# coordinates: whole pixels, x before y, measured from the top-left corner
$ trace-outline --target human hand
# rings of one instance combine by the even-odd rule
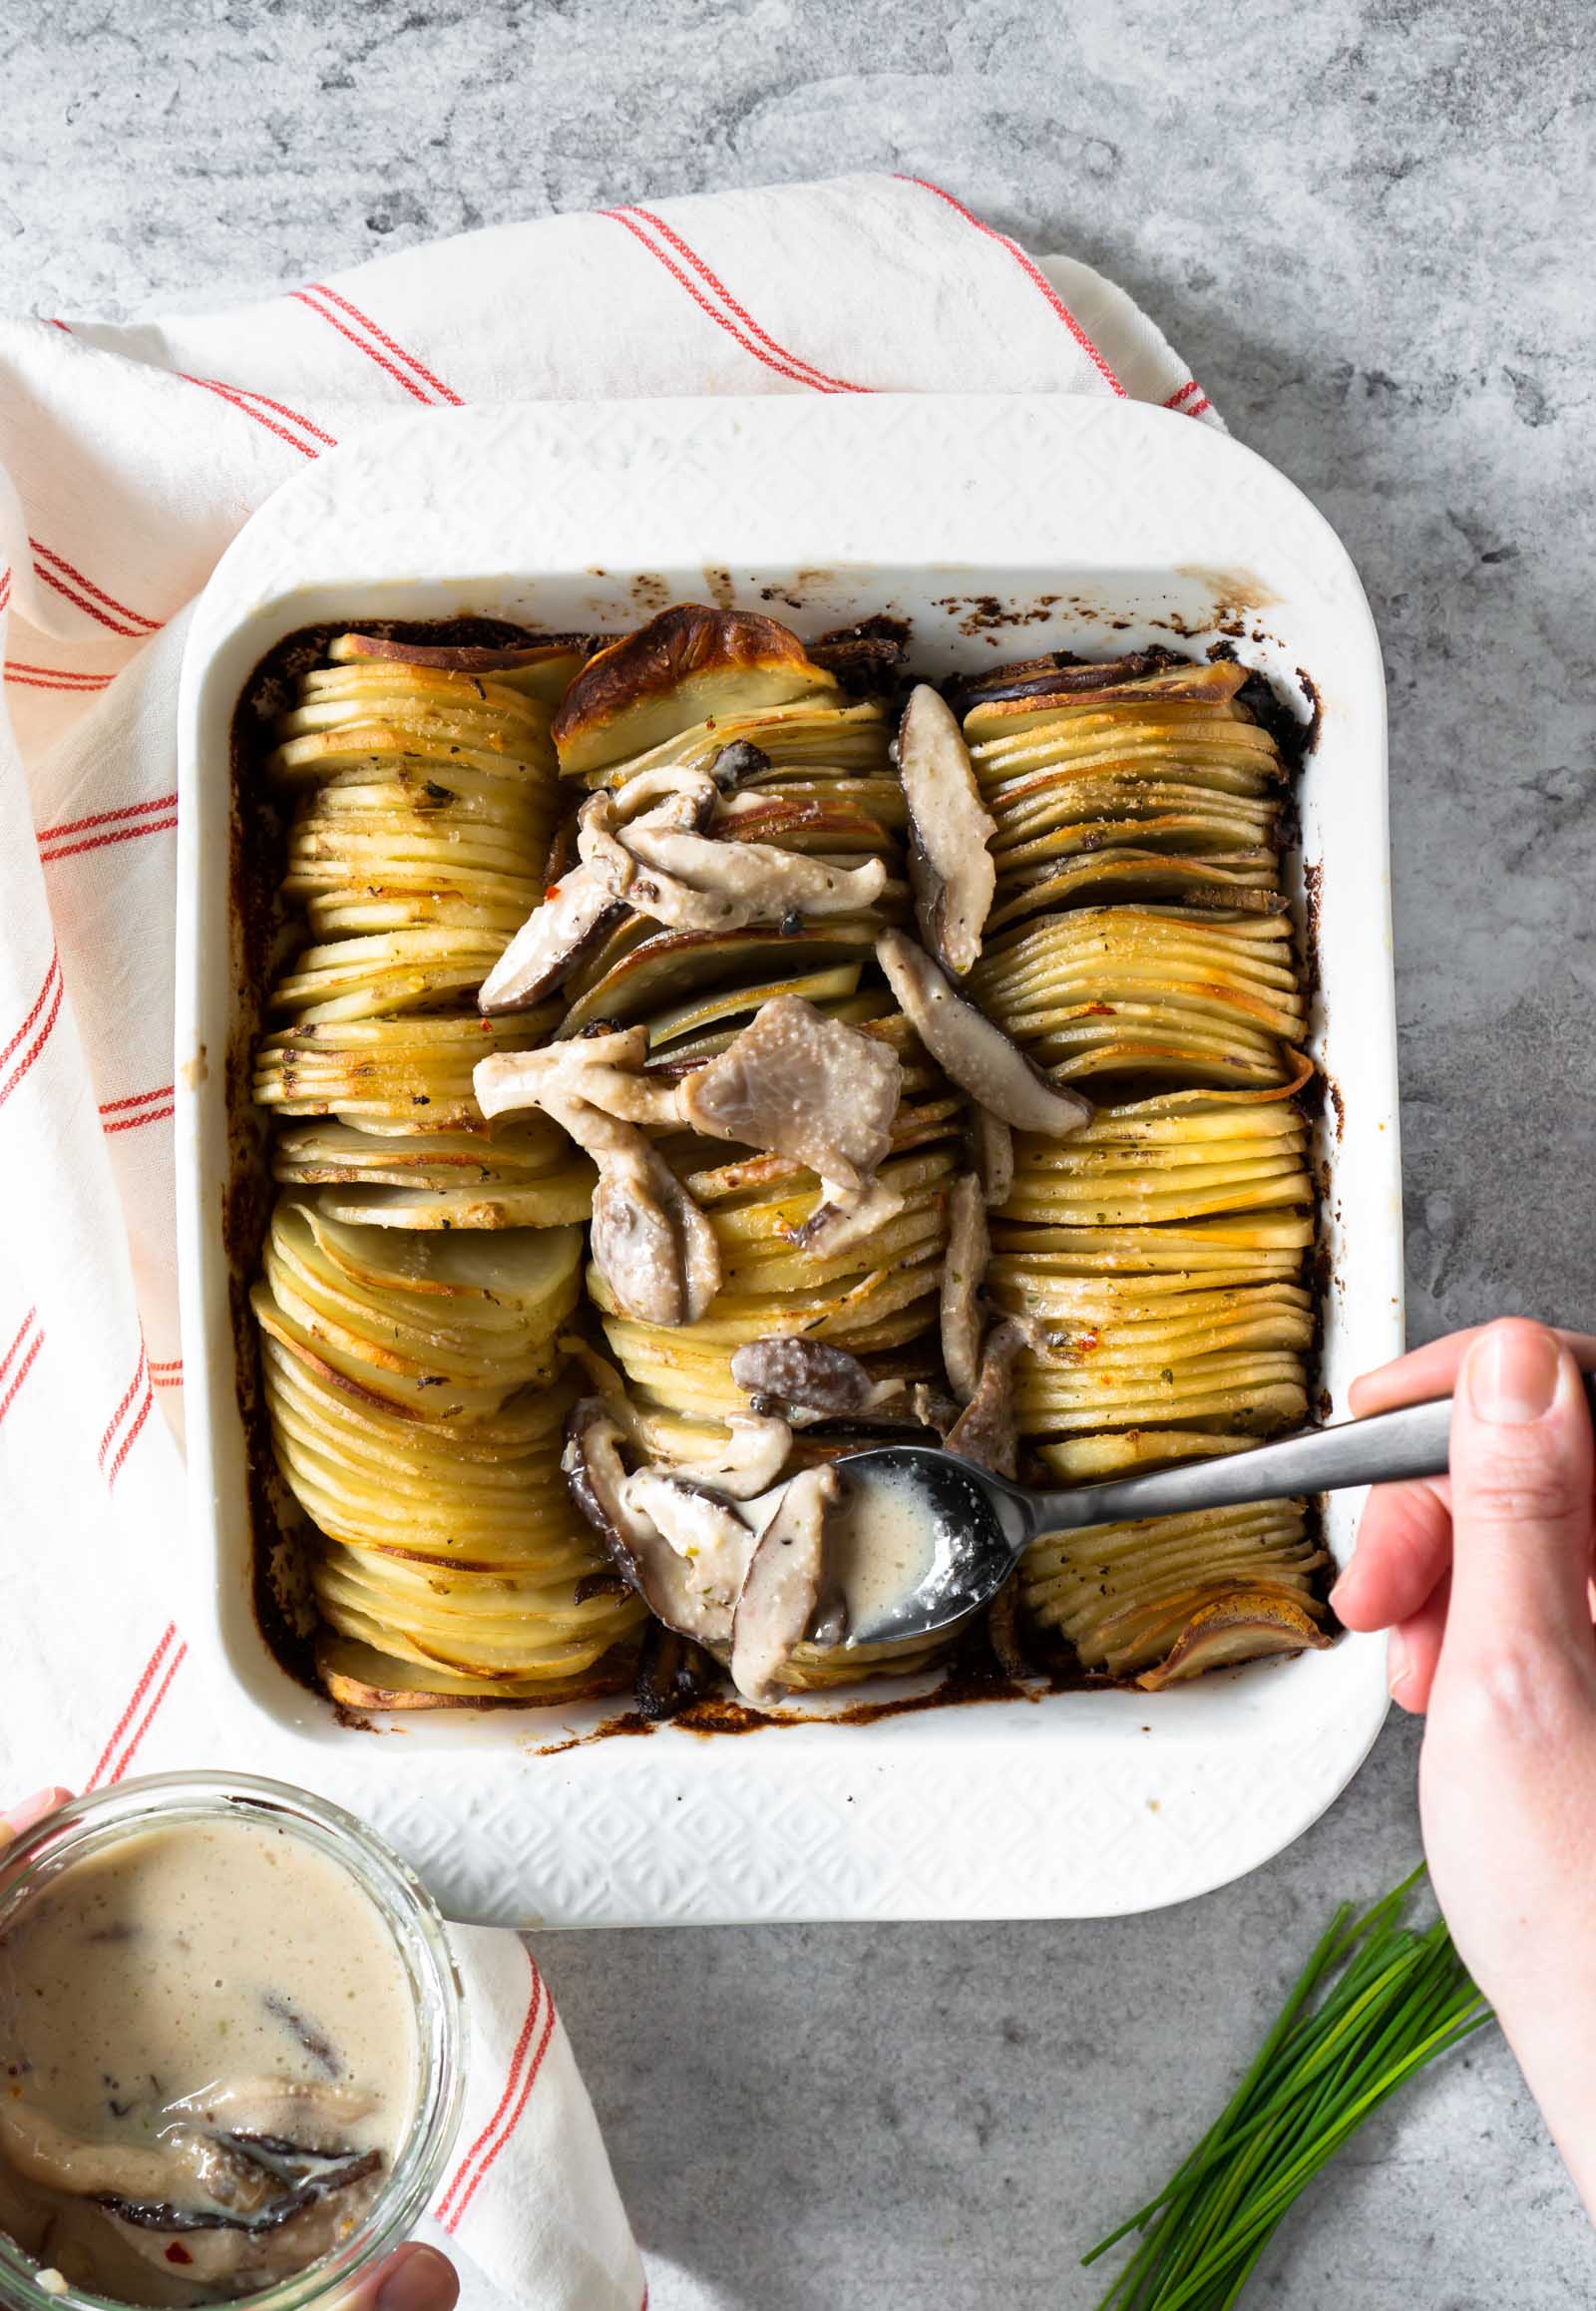
[[[433,2246],[411,2241],[397,2249],[351,2291],[339,2299],[339,2311],[452,2311],[460,2292],[459,2276],[447,2256]]]
[[[58,1784],[40,1790],[11,1806],[0,1810],[0,1851],[70,1799],[74,1793]]]
[[[339,2299],[339,2311],[453,2311],[461,2290],[458,2275],[448,2257],[430,2245],[411,2241],[398,2248]],[[60,1786],[50,1786],[0,1812],[0,1852],[71,1798],[74,1792]]]
[[[1394,1699],[1426,1717],[1418,1784],[1425,1848],[1436,1893],[1460,1953],[1491,2002],[1592,2215],[1596,2217],[1596,1643],[1591,1590],[1596,1512],[1592,1430],[1579,1370],[1596,1364],[1596,1340],[1511,1320],[1433,1344],[1355,1384],[1351,1408],[1360,1416],[1454,1391],[1449,1477],[1377,1488],[1362,1519],[1356,1555],[1332,1594],[1335,1609],[1350,1629],[1392,1631],[1390,1675]]]

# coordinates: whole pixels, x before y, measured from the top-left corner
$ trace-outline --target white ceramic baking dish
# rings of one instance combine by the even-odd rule
[[[1327,1806],[1367,1754],[1387,1708],[1383,1647],[1367,1641],[1223,1675],[1160,1697],[1094,1692],[725,1738],[672,1730],[539,1752],[596,1728],[602,1708],[402,1719],[380,1733],[352,1728],[284,1674],[263,1645],[250,1608],[250,1533],[221,1218],[229,1145],[224,1053],[240,1012],[229,939],[227,734],[240,688],[266,649],[318,619],[491,612],[554,628],[621,627],[675,597],[771,609],[809,635],[871,611],[910,618],[916,666],[938,673],[1064,644],[1095,654],[1186,636],[1195,650],[1222,633],[1291,694],[1310,676],[1322,719],[1300,799],[1321,976],[1313,1039],[1337,1093],[1328,1112],[1324,1387],[1339,1410],[1351,1376],[1401,1345],[1400,1215],[1382,661],[1367,602],[1345,550],[1297,489],[1241,446],[1181,416],[1122,402],[1035,398],[821,397],[525,407],[413,416],[324,459],[260,510],[223,559],[198,607],[185,664],[181,711],[178,1124],[194,1592],[187,1624],[212,1659],[223,1741],[361,1811],[417,1863],[456,1916],[561,1924],[1108,1914],[1157,1907],[1229,1880],[1277,1852]],[[1346,1557],[1357,1504],[1343,1497],[1328,1512],[1331,1544]]]

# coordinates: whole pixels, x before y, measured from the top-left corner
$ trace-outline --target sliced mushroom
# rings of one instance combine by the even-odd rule
[[[0,2152],[8,2169],[28,2182],[88,2198],[110,2196],[136,2203],[167,2199],[173,2188],[227,2209],[238,2219],[258,2217],[281,2192],[281,2185],[242,2152],[202,2125],[174,2124],[165,2129],[159,2144],[124,2140],[93,2141],[68,2128],[43,2109],[0,2104]]]
[[[934,1430],[945,1440],[960,1416],[961,1406],[946,1392],[929,1383],[917,1382],[911,1389],[909,1398],[913,1420],[918,1425]]]
[[[777,1404],[827,1417],[848,1417],[864,1410],[876,1383],[865,1364],[846,1351],[801,1335],[772,1335],[737,1347],[731,1358],[731,1378],[758,1405]]]
[[[962,977],[980,957],[983,931],[996,893],[996,868],[987,846],[998,829],[983,805],[958,720],[936,690],[923,682],[912,691],[901,721],[898,739],[898,765],[909,812],[909,874],[922,942],[948,971]]]
[[[669,762],[639,771],[608,799],[612,802],[617,823],[624,824],[663,809],[668,823],[700,830],[707,828],[715,816],[721,790],[712,772]]]
[[[570,1492],[579,1509],[602,1540],[617,1568],[634,1586],[638,1586],[635,1551],[652,1537],[647,1521],[629,1509],[623,1497],[626,1474],[618,1449],[625,1432],[612,1404],[600,1395],[578,1398],[567,1418],[562,1464]]]
[[[945,1439],[947,1449],[1000,1475],[1012,1478],[1015,1474],[1018,1439],[1013,1397],[1013,1368],[1020,1352],[1037,1345],[1033,1328],[1011,1317],[995,1327],[985,1343],[976,1386],[970,1400]]]
[[[730,1435],[718,1452],[700,1461],[681,1464],[677,1471],[684,1480],[708,1487],[730,1500],[749,1500],[771,1489],[780,1477],[791,1448],[793,1431],[786,1420],[777,1416],[732,1414],[729,1418]]]
[[[823,1576],[826,1517],[841,1498],[841,1480],[832,1468],[822,1465],[801,1470],[790,1480],[753,1553],[734,1616],[730,1668],[733,1682],[741,1696],[758,1706],[775,1700],[782,1688],[784,1676],[819,1607]]]
[[[755,1534],[726,1500],[677,1474],[646,1465],[625,1478],[621,1491],[622,1506],[633,1516],[646,1519],[686,1566],[689,1580],[711,1609],[734,1607],[743,1585],[755,1544]]]
[[[551,1109],[598,1164],[599,1178],[594,1193],[591,1230],[591,1255],[622,1312],[641,1322],[671,1327],[697,1322],[706,1313],[720,1285],[719,1251],[710,1223],[637,1127],[574,1103],[570,1110]]]
[[[612,1561],[661,1623],[709,1646],[723,1646],[731,1639],[731,1605],[712,1602],[692,1579],[690,1564],[667,1543],[655,1526],[627,1497],[628,1480],[617,1449],[622,1431],[610,1407],[598,1396],[580,1399],[568,1417],[562,1464],[574,1502],[602,1539]]]
[[[941,1289],[940,1319],[943,1359],[951,1387],[962,1404],[970,1402],[980,1377],[982,1338],[986,1327],[981,1295],[992,1250],[981,1180],[975,1173],[964,1173],[955,1180],[949,1196],[950,1231]]]
[[[325,2151],[350,2139],[355,2126],[375,2109],[376,2097],[367,2089],[329,2081],[262,2077],[206,2089],[168,2106],[234,2137],[259,2137],[291,2140],[302,2147],[315,2143]]]
[[[980,1104],[974,1104],[971,1113],[972,1150],[976,1169],[981,1179],[985,1201],[989,1210],[998,1210],[1005,1204],[1012,1189],[1014,1165],[1012,1131],[1008,1124]]]
[[[709,774],[722,796],[733,794],[744,781],[771,769],[771,758],[759,747],[747,739],[738,739],[720,748],[709,765]]]
[[[668,1087],[648,1084],[613,1060],[632,1058],[646,1046],[646,1030],[641,1027],[556,1045],[534,1053],[500,1054],[479,1063],[473,1074],[477,1098],[487,1115],[536,1103],[595,1159],[599,1177],[592,1199],[592,1256],[623,1313],[640,1321],[669,1327],[694,1322],[704,1314],[720,1285],[720,1258],[710,1223],[629,1115],[671,1121],[675,1102]]]
[[[898,1057],[885,1042],[823,1015],[801,997],[783,994],[764,1003],[751,1024],[723,1051],[681,1082],[678,1093],[682,1120],[709,1137],[738,1141],[800,1161],[845,1192],[859,1191],[889,1150],[902,1072]]]
[[[562,877],[512,940],[481,985],[477,999],[481,1012],[489,1015],[526,1008],[563,982],[603,934],[625,912],[621,904],[592,869],[579,864]]]
[[[635,1687],[638,1715],[648,1724],[668,1721],[712,1690],[718,1671],[713,1657],[693,1641],[653,1620],[646,1625],[639,1647]]]
[[[582,862],[613,898],[667,927],[682,930],[725,930],[738,928],[729,901],[699,892],[659,871],[647,869],[621,839],[622,826],[633,838],[653,826],[682,832],[696,821],[696,797],[669,792],[634,822],[625,822],[614,798],[602,790],[585,801],[578,815],[578,848]]]
[[[735,912],[735,926],[782,922],[794,914],[820,918],[864,913],[879,898],[887,880],[886,865],[877,857],[856,868],[840,867],[821,859],[754,842],[725,842],[656,825],[651,813],[623,830],[620,841],[643,868],[669,876],[707,899],[722,898]]]
[[[857,1357],[826,1343],[798,1335],[772,1335],[741,1346],[732,1353],[732,1379],[761,1408],[776,1404],[795,1414],[812,1418],[889,1420],[914,1418],[918,1424],[928,1425],[914,1399],[921,1393],[899,1375],[877,1379]]]
[[[825,1261],[869,1238],[905,1209],[906,1197],[876,1180],[853,1192],[823,1179],[820,1199],[805,1221],[796,1228],[782,1230],[790,1245]]]
[[[876,957],[901,1006],[925,1046],[949,1076],[992,1113],[1013,1127],[1059,1138],[1084,1127],[1092,1118],[1091,1104],[1074,1092],[1056,1085],[975,1004],[957,992],[933,959],[903,933],[887,933],[876,945]]]
[[[679,1120],[675,1088],[646,1078],[641,1072],[648,1055],[648,1030],[643,1024],[623,1029],[590,1034],[527,1051],[499,1053],[477,1063],[473,1077],[477,1102],[489,1119],[507,1111],[537,1107],[550,1114],[576,1101],[627,1122],[669,1125]],[[574,1130],[582,1145],[590,1143]]]
[[[717,840],[698,831],[686,813],[690,795],[669,795],[634,818],[622,818],[613,798],[601,792],[590,798],[579,815],[579,851],[584,862],[614,898],[669,929],[726,931],[785,922],[794,915],[820,918],[865,914],[886,886],[886,867],[879,858],[852,869],[766,844]]]

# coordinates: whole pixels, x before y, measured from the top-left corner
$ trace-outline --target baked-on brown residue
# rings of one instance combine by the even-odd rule
[[[857,1702],[838,1711],[812,1715],[792,1710],[758,1710],[725,1693],[703,1696],[668,1718],[648,1718],[639,1710],[630,1710],[604,1722],[589,1733],[537,1748],[538,1756],[557,1755],[614,1737],[648,1735],[667,1725],[705,1738],[811,1727],[856,1727],[937,1710],[1018,1701],[1036,1703],[1056,1694],[1093,1689],[1113,1690],[1113,1681],[1084,1673],[1061,1645],[1041,1632],[1027,1632],[1027,1645],[1035,1660],[1021,1675],[1012,1675],[1000,1666],[985,1622],[975,1625],[961,1639],[930,1690],[899,1692],[880,1700]]]
[[[935,606],[958,616],[959,629],[968,638],[1014,629],[1047,621],[1062,598],[1056,594],[1045,594],[1034,597],[1022,606],[1004,604],[995,593],[969,595],[957,594],[937,598]]]
[[[1310,1010],[1319,991],[1320,918],[1323,862],[1305,862],[1303,870],[1304,897],[1303,956],[1305,977],[1304,994]]]
[[[908,620],[881,614],[829,631],[808,646],[810,658],[834,674],[850,694],[859,695],[891,690],[907,659],[912,629]]]

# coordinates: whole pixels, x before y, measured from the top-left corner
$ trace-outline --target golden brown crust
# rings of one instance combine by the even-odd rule
[[[335,664],[351,658],[369,657],[446,670],[479,672],[528,666],[560,659],[579,661],[592,646],[593,637],[582,634],[551,635],[522,645],[492,646],[476,644],[419,644],[376,633],[350,630],[329,646],[328,656]]]
[[[693,701],[713,676],[762,680],[766,693],[754,703],[773,702],[774,690],[789,697],[838,688],[834,677],[810,659],[799,637],[779,622],[758,613],[718,609],[702,603],[680,603],[661,612],[642,627],[597,652],[574,679],[555,717],[552,732],[564,771],[581,773],[638,750],[622,734],[624,723],[640,709],[661,704],[680,691]],[[702,716],[690,710],[681,727]]]
[[[1172,1684],[1193,1679],[1211,1670],[1281,1653],[1326,1649],[1332,1641],[1316,1624],[1304,1600],[1293,1593],[1259,1585],[1240,1586],[1208,1600],[1193,1615],[1162,1664],[1136,1678],[1135,1684],[1144,1691],[1157,1692]]]
[[[497,1691],[487,1682],[472,1691],[473,1679],[441,1669],[434,1671],[382,1655],[362,1642],[341,1637],[323,1628],[315,1644],[317,1678],[329,1698],[342,1709],[358,1712],[474,1711],[552,1707],[606,1698],[628,1691],[635,1665],[631,1651],[606,1655],[583,1676],[544,1682],[504,1680]]]

